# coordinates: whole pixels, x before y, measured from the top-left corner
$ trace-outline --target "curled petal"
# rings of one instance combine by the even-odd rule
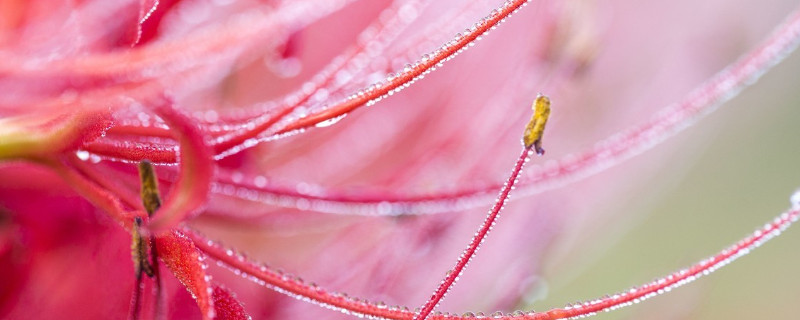
[[[205,136],[191,119],[191,118],[177,110],[171,103],[163,103],[156,107],[156,111],[165,121],[176,134],[180,144],[179,156],[180,171],[176,182],[170,194],[149,225],[150,229],[154,231],[166,230],[181,222],[187,217],[198,211],[204,205],[207,198],[214,169],[211,150],[206,143]]]

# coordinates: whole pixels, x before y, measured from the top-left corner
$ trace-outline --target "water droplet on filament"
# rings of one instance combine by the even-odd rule
[[[317,127],[327,127],[332,125],[338,122],[347,116],[347,114],[342,114],[342,115],[332,118],[319,122],[314,125]]]

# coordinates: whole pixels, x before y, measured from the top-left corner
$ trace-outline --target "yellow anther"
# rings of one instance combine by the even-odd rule
[[[532,106],[534,113],[524,132],[523,141],[525,147],[529,149],[533,147],[537,154],[540,155],[544,154],[544,150],[541,145],[544,129],[550,114],[550,99],[546,96],[539,94],[534,101]]]
[[[141,183],[141,196],[142,202],[147,213],[151,216],[161,205],[160,193],[158,188],[158,184],[154,169],[152,165],[149,161],[145,160],[140,162],[138,167]]]

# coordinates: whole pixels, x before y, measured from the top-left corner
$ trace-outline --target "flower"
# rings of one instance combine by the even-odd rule
[[[597,201],[636,182],[636,175],[602,175],[585,184],[564,185],[613,166],[679,131],[743,88],[793,49],[800,37],[797,12],[771,36],[734,39],[747,43],[734,51],[706,38],[764,32],[777,23],[771,16],[737,20],[710,5],[681,16],[681,25],[644,14],[620,14],[611,4],[534,2],[522,10],[525,1],[452,3],[428,1],[369,2],[337,1],[146,1],[10,2],[2,20],[0,63],[3,114],[0,144],[3,213],[0,253],[4,267],[1,312],[9,318],[60,317],[69,312],[82,318],[161,317],[350,318],[345,314],[310,306],[306,300],[348,313],[395,318],[423,317],[431,310],[510,310],[543,285],[539,275],[550,251],[587,221],[627,219],[631,216],[596,213]],[[786,227],[798,213],[797,204],[782,218],[695,269],[599,302],[520,316],[552,319],[612,308],[692,279],[731,260]],[[551,162],[534,161],[534,167],[519,173],[529,151],[524,149],[505,187],[500,182],[513,163],[530,110],[526,106],[539,91],[552,97],[554,111],[544,141]],[[146,160],[156,163],[163,205],[141,205],[140,178],[133,164]],[[461,252],[500,190],[501,195],[473,244],[483,243],[477,259]],[[503,205],[517,174],[521,174],[517,192],[523,195],[558,189]],[[674,3],[639,7],[668,16]],[[757,48],[722,72],[714,74],[750,48]],[[419,314],[386,305],[421,306]],[[686,50],[687,38],[705,42]],[[158,194],[150,183],[141,194]],[[680,103],[655,113],[672,100]],[[332,293],[345,292],[368,302]],[[503,209],[497,225],[492,218]],[[601,138],[619,131],[617,138]]]

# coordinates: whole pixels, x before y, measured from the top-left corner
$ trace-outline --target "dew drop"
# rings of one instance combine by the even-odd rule
[[[790,198],[790,201],[793,207],[798,208],[800,208],[800,189],[798,189],[798,190],[794,192]]]
[[[76,151],[76,155],[80,160],[84,161],[86,161],[88,160],[90,155],[89,152],[80,150],[82,151]]]
[[[267,182],[267,180],[264,176],[260,176],[255,177],[253,182],[256,187],[261,188],[265,187]]]
[[[342,114],[342,115],[332,118],[319,122],[314,125],[317,127],[327,127],[332,125],[340,121],[348,115],[346,114]]]

